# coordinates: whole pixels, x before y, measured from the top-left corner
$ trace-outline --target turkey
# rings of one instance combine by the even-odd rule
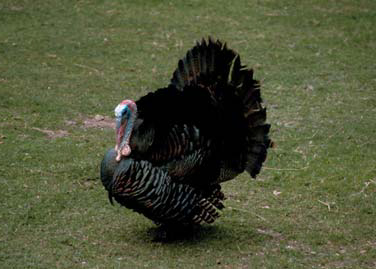
[[[258,81],[253,78],[253,70],[242,65],[238,54],[220,41],[210,39],[199,42],[187,52],[185,57],[179,61],[168,86],[147,94],[136,101],[124,100],[115,109],[116,131],[116,147],[106,152],[101,164],[101,179],[112,204],[114,199],[121,205],[140,213],[160,225],[191,225],[214,222],[220,215],[219,211],[224,208],[223,201],[225,197],[221,190],[220,183],[234,178],[246,170],[252,178],[259,173],[267,154],[267,150],[271,143],[268,135],[270,127],[266,122],[266,110],[263,106]]]

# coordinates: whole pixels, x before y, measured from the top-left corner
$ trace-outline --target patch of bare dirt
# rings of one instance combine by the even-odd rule
[[[67,131],[63,130],[53,130],[43,129],[35,127],[32,127],[32,129],[43,133],[47,135],[48,138],[53,139],[64,137],[69,135],[69,133]]]
[[[115,129],[115,124],[114,119],[113,119],[109,117],[100,115],[97,115],[92,118],[86,118],[83,122],[84,127],[87,128],[108,128]]]
[[[107,116],[98,115],[98,114],[93,117],[89,118],[89,117],[80,116],[79,119],[75,120],[65,120],[65,124],[68,126],[79,126],[86,129],[89,128],[99,128],[103,129],[106,128],[111,129],[115,129],[115,123],[114,119]]]

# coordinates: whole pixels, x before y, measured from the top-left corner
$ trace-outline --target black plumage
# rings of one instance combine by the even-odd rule
[[[262,105],[259,84],[253,77],[253,71],[241,65],[240,58],[238,54],[219,41],[213,41],[210,37],[208,41],[204,40],[188,51],[185,57],[180,60],[168,87],[150,93],[136,101],[137,113],[129,143],[131,153],[117,161],[118,152],[114,149],[107,151],[101,165],[101,178],[111,200],[115,199],[120,204],[142,214],[160,224],[177,224],[212,223],[219,215],[218,209],[222,209],[224,196],[220,189],[220,183],[233,178],[246,170],[253,178],[259,173],[266,156],[270,141],[268,136],[270,125],[266,123],[266,110]]]

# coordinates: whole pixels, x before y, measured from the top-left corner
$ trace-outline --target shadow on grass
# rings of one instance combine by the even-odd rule
[[[152,241],[157,242],[165,243],[184,242],[200,242],[211,238],[215,238],[219,233],[218,227],[214,226],[202,226],[196,225],[198,226],[158,226],[149,228],[146,232],[148,236]]]
[[[245,243],[252,245],[264,245],[265,242],[275,240],[276,238],[270,235],[260,233],[254,226],[244,227],[235,226],[230,227],[218,224],[219,225],[206,225],[170,227],[160,226],[145,227],[143,225],[131,228],[125,234],[123,231],[123,240],[128,241],[129,237],[135,243],[141,243],[154,242],[166,244],[179,245],[182,243],[185,245],[192,245],[209,244],[220,245],[222,246],[232,242],[238,242]]]

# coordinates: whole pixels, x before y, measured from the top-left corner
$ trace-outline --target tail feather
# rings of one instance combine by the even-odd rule
[[[259,172],[260,172],[262,165],[266,158],[268,145],[267,147],[264,143],[257,143],[248,148],[248,152],[246,162],[246,170],[254,179]]]
[[[244,168],[254,177],[259,172],[263,162],[265,161],[267,150],[271,142],[268,136],[270,125],[266,123],[266,108],[263,108],[259,82],[253,78],[253,70],[242,65],[239,54],[232,50],[227,48],[226,44],[219,41],[214,41],[209,37],[208,42],[204,39],[193,48],[187,52],[186,56],[179,62],[178,67],[173,74],[171,81],[171,85],[181,91],[188,87],[196,86],[208,90],[212,95],[215,100],[220,101],[223,97],[224,89],[229,90],[241,100],[242,108],[247,128],[247,148],[244,159],[245,163]]]
[[[175,86],[178,90],[182,90],[187,86],[202,84],[204,86],[210,86],[214,82],[218,83],[223,82],[227,83],[230,69],[234,59],[237,55],[233,50],[227,49],[227,46],[219,41],[214,41],[209,37],[208,42],[204,39],[193,48],[187,52],[186,56],[178,62],[178,67],[175,71],[171,80],[171,84]]]
[[[270,146],[271,142],[268,135],[270,129],[270,125],[263,122],[258,125],[252,127],[251,128],[249,124],[249,130],[247,140],[247,152],[245,169],[252,177],[256,177],[256,175],[260,172],[262,165],[266,158],[267,154],[267,150]]]
[[[249,127],[253,127],[261,125],[265,123],[266,119],[266,108],[262,108],[260,109],[251,111],[250,109],[246,114],[247,123]]]

